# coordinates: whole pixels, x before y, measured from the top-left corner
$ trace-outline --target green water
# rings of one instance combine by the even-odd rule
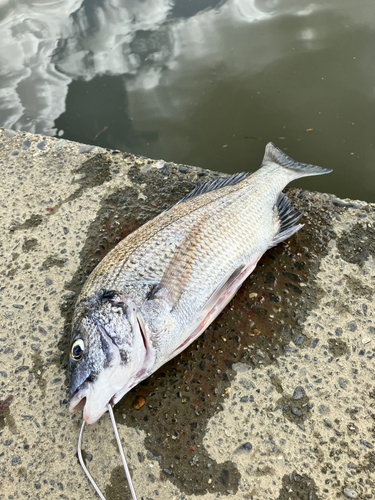
[[[299,0],[235,0],[231,1],[177,0],[130,1],[67,0],[16,5],[13,1],[0,8],[0,29],[4,41],[0,50],[0,123],[10,128],[59,136],[69,139],[177,162],[228,172],[253,170],[259,166],[266,142],[272,141],[295,159],[335,169],[332,175],[298,181],[294,184],[304,188],[334,193],[338,196],[375,201],[375,6],[372,0],[332,0],[314,2]]]

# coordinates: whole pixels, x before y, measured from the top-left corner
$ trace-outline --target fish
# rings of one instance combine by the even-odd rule
[[[83,423],[93,424],[107,411],[110,403],[114,405],[131,389],[189,346],[209,325],[230,301],[246,278],[251,274],[260,258],[267,250],[288,238],[304,226],[300,222],[302,215],[292,207],[288,198],[282,191],[289,182],[302,177],[331,173],[331,170],[294,161],[272,143],[268,143],[260,168],[252,174],[247,172],[208,181],[200,185],[173,206],[131,233],[107,254],[87,279],[77,300],[72,322],[72,335],[69,359],[70,383],[70,411],[83,410]]]

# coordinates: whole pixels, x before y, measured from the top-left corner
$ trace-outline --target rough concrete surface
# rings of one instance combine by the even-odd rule
[[[295,190],[288,191],[294,205],[304,212],[304,229],[265,255],[230,305],[195,343],[124,397],[114,410],[139,499],[274,499],[373,498],[375,494],[375,336],[373,291],[375,282],[375,204],[339,199],[332,195]],[[76,447],[82,415],[68,413],[68,380],[69,324],[75,300],[86,277],[104,255],[126,235],[190,191],[198,181],[219,175],[198,168],[153,160],[58,139],[0,129],[1,206],[0,267],[0,499],[88,499],[97,497],[77,461]],[[83,448],[87,465],[108,499],[130,498],[107,414],[96,424],[85,430]]]

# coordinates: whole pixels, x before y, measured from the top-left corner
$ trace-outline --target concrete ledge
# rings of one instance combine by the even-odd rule
[[[291,239],[267,253],[232,302],[199,340],[126,396],[116,407],[116,415],[139,499],[212,499],[224,496],[235,499],[292,499],[373,498],[375,494],[375,347],[374,301],[375,267],[375,205],[296,189],[288,191],[293,202],[304,214],[305,227]],[[189,192],[197,182],[219,175],[199,168],[154,160],[59,139],[0,129],[1,200],[0,357],[0,499],[95,499],[94,494],[75,457],[81,415],[69,415],[66,364],[70,335],[70,318],[76,297],[86,277],[104,255],[122,238]],[[127,487],[120,464],[108,415],[86,431],[84,447],[87,465],[108,499],[126,498]]]

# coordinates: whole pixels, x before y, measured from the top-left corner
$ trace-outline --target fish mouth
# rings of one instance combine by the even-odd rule
[[[71,412],[77,412],[84,409],[84,407],[86,403],[86,396],[84,396],[71,410]]]
[[[69,412],[73,413],[77,412],[83,409],[87,399],[90,389],[89,384],[90,386],[90,372],[85,379],[79,384],[71,395],[70,397]]]
[[[121,361],[119,350],[103,326],[98,322],[96,322],[102,338],[113,355],[111,364],[105,369],[98,376],[93,379],[91,372],[87,373],[87,377],[83,381],[72,394],[69,409],[71,413],[83,410],[83,419],[90,424],[96,422],[107,410],[107,404],[113,397],[116,391],[110,388],[109,382],[112,377],[117,371]]]
[[[89,380],[88,376],[85,381],[77,388],[71,396],[69,407],[69,412],[74,413],[84,410],[88,397],[90,393]]]
[[[69,410],[71,413],[75,413],[83,409],[86,403],[87,396],[81,393],[87,392],[89,389],[89,384],[90,374],[76,389],[72,395],[70,399]]]
[[[117,390],[108,386],[108,382],[118,367],[118,363],[115,363],[112,369],[107,369],[93,382],[89,381],[89,376],[76,390],[72,395],[69,407],[69,411],[73,413],[78,412],[83,410],[83,418],[87,424],[95,423],[107,410],[107,405],[112,399]]]

